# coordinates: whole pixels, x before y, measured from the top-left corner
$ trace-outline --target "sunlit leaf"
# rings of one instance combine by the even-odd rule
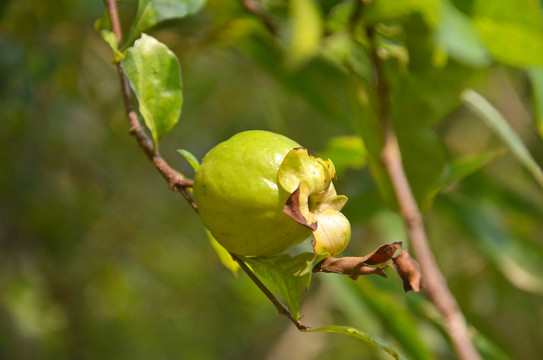
[[[237,276],[238,271],[240,267],[236,260],[235,262],[229,252],[222,246],[218,243],[211,233],[206,229],[206,233],[210,241],[211,245],[217,254],[221,262],[225,267],[231,271],[234,276]]]
[[[518,67],[522,67],[538,65],[543,65],[543,31],[535,31],[518,24],[500,22],[487,18],[475,18],[475,24],[483,39],[486,46],[495,59],[506,64]]]
[[[330,139],[324,151],[320,155],[320,157],[331,159],[339,176],[347,169],[359,169],[366,165],[367,159],[367,152],[362,139],[358,136],[338,136]]]
[[[396,20],[414,13],[418,13],[422,15],[426,22],[431,25],[435,25],[438,20],[439,8],[440,2],[436,0],[382,0],[378,1],[372,1],[365,13],[364,18],[371,23],[376,23],[384,21]]]
[[[306,332],[325,332],[342,334],[351,336],[369,343],[373,345],[378,347],[392,356],[393,358],[401,360],[406,358],[398,352],[395,348],[385,342],[385,341],[374,335],[366,333],[360,330],[347,326],[332,325],[324,327],[320,328],[303,330]]]
[[[196,172],[198,171],[200,164],[196,157],[193,154],[186,150],[182,149],[178,149],[177,151],[186,159],[194,170]]]
[[[114,54],[114,60],[115,62],[119,62],[123,60],[125,56],[119,49],[118,46],[118,40],[114,33],[112,31],[106,30],[101,30],[100,33],[103,40],[109,45],[112,50]]]
[[[290,0],[291,28],[288,50],[288,54],[289,64],[294,67],[301,65],[317,52],[319,48],[323,30],[322,17],[319,10],[317,2],[310,0]]]
[[[130,81],[131,86],[138,100],[140,112],[151,132],[156,147],[162,137],[170,131],[177,122],[179,118],[183,101],[180,65],[174,53],[169,50],[166,46],[150,36],[143,34],[140,40],[135,43],[134,47],[128,50],[126,57],[121,63],[123,69]]]
[[[476,114],[482,119],[489,128],[495,132],[521,164],[531,173],[539,184],[543,187],[543,172],[526,147],[520,138],[512,128],[504,117],[482,96],[473,90],[469,89],[462,93],[462,98],[465,104]]]
[[[535,65],[543,65],[543,23],[541,19],[541,8],[537,1],[527,0],[507,0],[493,1],[475,0],[473,7],[474,22],[487,48],[495,59],[506,64],[519,67]]]
[[[132,27],[126,43],[128,46],[145,30],[163,21],[176,18],[180,18],[197,13],[202,8],[206,1],[207,0],[139,0],[138,5],[138,10],[135,18],[132,23]]]
[[[276,287],[285,299],[292,314],[296,319],[300,319],[299,309],[299,305],[302,293],[309,287],[313,266],[328,256],[330,254],[323,254],[317,255],[305,252],[293,257],[287,254],[282,254],[270,257],[243,257],[242,259],[251,266],[254,271]]]

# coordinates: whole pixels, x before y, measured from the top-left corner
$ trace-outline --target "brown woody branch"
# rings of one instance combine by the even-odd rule
[[[403,167],[401,153],[391,117],[390,92],[382,62],[377,53],[377,48],[375,30],[370,27],[366,29],[370,45],[370,54],[373,66],[379,110],[379,114],[384,134],[384,144],[381,156],[383,164],[390,178],[399,206],[402,215],[406,224],[409,237],[422,271],[424,289],[445,319],[447,331],[459,358],[465,360],[477,360],[481,358],[470,339],[465,319],[454,297],[448,288],[446,280],[438,266],[428,243],[424,227],[423,220],[412,192]]]
[[[122,69],[120,63],[116,63],[117,69],[120,78],[123,100],[130,125],[129,133],[135,137],[138,144],[156,168],[165,179],[171,189],[178,192],[184,197],[194,210],[197,210],[197,206],[190,192],[186,189],[193,186],[193,181],[187,179],[181,174],[172,168],[160,154],[156,149],[152,141],[144,131],[134,107],[132,99],[132,93],[129,82]],[[105,0],[111,23],[113,32],[117,38],[119,44],[122,38],[122,32],[115,0]]]

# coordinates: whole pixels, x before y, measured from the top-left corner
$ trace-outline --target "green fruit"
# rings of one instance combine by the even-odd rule
[[[211,149],[204,158],[195,178],[193,193],[199,209],[199,214],[204,225],[221,245],[231,252],[240,255],[273,255],[283,251],[311,236],[311,231],[308,227],[301,225],[283,211],[290,194],[278,184],[278,170],[284,158],[293,149],[301,146],[297,143],[281,135],[265,131],[244,131]]]

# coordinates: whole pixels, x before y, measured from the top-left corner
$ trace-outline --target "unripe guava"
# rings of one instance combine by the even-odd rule
[[[323,236],[316,233],[319,219],[326,216],[320,232],[324,234],[340,234],[341,240],[338,247],[336,240],[332,251],[327,250],[332,248],[327,245],[328,239],[322,241],[323,245],[314,249],[325,247],[324,251],[335,252],[342,251],[350,237],[350,227],[347,220],[339,212],[347,198],[336,195],[331,180],[335,173],[332,162],[313,158],[297,143],[284,136],[267,131],[253,130],[239,133],[211,149],[203,159],[194,179],[193,194],[198,207],[200,217],[204,225],[224,248],[237,255],[266,256],[280,253],[310,237],[313,231],[316,239]],[[335,229],[325,227],[336,223],[340,225]]]

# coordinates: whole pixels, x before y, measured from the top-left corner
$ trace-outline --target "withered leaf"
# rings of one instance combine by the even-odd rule
[[[384,277],[388,277],[380,266],[376,268],[364,265],[364,262],[361,262],[359,257],[345,257],[339,258],[329,257],[314,267],[313,272],[318,272],[335,273],[347,275],[355,280],[361,275],[375,274]]]
[[[404,289],[407,292],[411,290],[415,292],[419,292],[421,287],[422,279],[422,275],[418,263],[410,256],[408,252],[404,250],[397,257],[393,258],[392,257],[393,265],[391,265],[397,272],[403,281]]]
[[[313,272],[322,272],[344,274],[355,280],[361,275],[375,274],[380,276],[387,277],[383,270],[385,267],[379,267],[375,268],[367,265],[373,265],[382,264],[392,259],[395,252],[402,247],[402,242],[395,242],[395,243],[383,245],[373,252],[363,257],[346,257],[338,258],[330,257],[324,260],[313,269]]]
[[[395,242],[391,244],[387,244],[380,247],[372,253],[360,259],[365,263],[371,265],[381,264],[387,261],[391,260],[395,252],[402,247],[402,242]]]

